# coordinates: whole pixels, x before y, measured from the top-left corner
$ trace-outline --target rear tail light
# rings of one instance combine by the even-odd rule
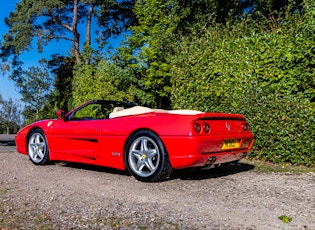
[[[198,122],[194,122],[193,125],[194,130],[196,133],[200,133],[201,131],[201,126]]]
[[[246,122],[243,123],[243,128],[244,132],[246,132],[250,130],[249,124]]]
[[[210,131],[210,125],[206,122],[204,122],[203,125],[203,129],[205,133],[209,133]]]
[[[199,134],[204,133],[208,134],[210,132],[211,128],[209,124],[210,123],[204,122],[203,123],[195,121],[193,124],[193,128],[196,133]]]

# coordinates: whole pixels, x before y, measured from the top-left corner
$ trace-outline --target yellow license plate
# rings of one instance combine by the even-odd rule
[[[241,147],[240,146],[240,141],[235,139],[233,140],[225,140],[223,141],[221,149],[223,150],[228,149],[232,149]]]

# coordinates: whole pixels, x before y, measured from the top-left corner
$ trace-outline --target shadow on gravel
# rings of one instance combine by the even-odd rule
[[[175,170],[172,175],[168,180],[174,180],[178,179],[183,180],[203,180],[207,179],[223,177],[244,172],[252,170],[256,167],[250,164],[242,163],[231,163],[231,164],[217,168],[211,169],[191,169]],[[89,165],[77,163],[65,162],[61,162],[59,163],[54,163],[65,167],[100,172],[125,176],[131,176],[127,170],[124,171],[105,167],[101,166]]]
[[[171,179],[192,180],[202,180],[206,179],[217,178],[231,175],[252,170],[256,167],[255,166],[250,164],[242,163],[231,163],[231,164],[224,166],[216,168],[210,169],[192,169],[176,170],[173,174],[171,178]]]
[[[119,169],[108,168],[108,167],[92,165],[84,164],[69,162],[61,162],[55,164],[60,164],[61,166],[66,167],[78,169],[93,171],[100,172],[108,173],[112,174],[123,175],[130,175],[127,171],[117,170]]]

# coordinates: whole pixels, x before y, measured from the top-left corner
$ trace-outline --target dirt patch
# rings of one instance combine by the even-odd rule
[[[58,163],[46,166],[35,166],[29,161],[27,156],[19,154],[10,147],[0,146],[0,228],[38,229],[173,229],[315,229],[315,173],[305,173],[298,175],[287,173],[260,173],[253,170],[254,166],[242,163],[225,168],[205,171],[177,171],[170,180],[158,183],[141,183],[126,173],[106,168],[66,163]],[[288,224],[283,220],[289,220]]]

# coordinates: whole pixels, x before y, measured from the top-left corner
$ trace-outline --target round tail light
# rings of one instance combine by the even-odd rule
[[[206,122],[204,122],[203,125],[203,129],[205,133],[209,133],[210,131],[210,125]]]
[[[201,126],[198,122],[194,122],[193,124],[193,128],[196,133],[200,133],[201,131]]]
[[[249,131],[249,125],[246,121],[243,125],[243,130],[246,131],[244,132]]]

